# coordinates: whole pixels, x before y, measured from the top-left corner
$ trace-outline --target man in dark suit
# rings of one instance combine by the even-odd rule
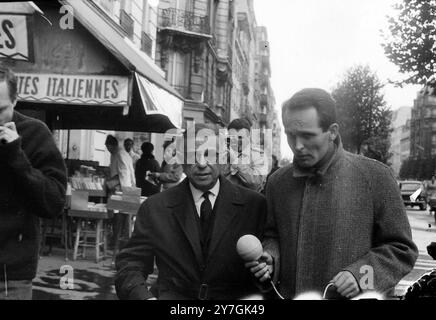
[[[187,178],[177,186],[147,199],[139,210],[132,238],[116,258],[117,273],[115,281],[117,294],[120,299],[152,299],[156,298],[164,300],[187,299],[238,299],[257,291],[253,275],[244,267],[244,263],[236,251],[236,244],[239,238],[246,234],[261,235],[265,220],[266,202],[263,196],[253,191],[234,185],[221,176],[221,166],[213,155],[217,155],[216,147],[201,148],[201,143],[212,140],[198,134],[199,129],[208,129],[206,125],[197,125],[195,129],[196,135],[187,139],[195,139],[195,156],[188,150],[184,163],[184,168]],[[146,283],[147,276],[154,271],[154,259],[158,270],[158,277],[155,287],[148,289]],[[210,134],[217,134],[216,130],[209,131]],[[187,141],[188,149],[191,144]]]

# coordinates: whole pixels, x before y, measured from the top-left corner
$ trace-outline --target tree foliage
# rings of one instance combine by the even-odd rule
[[[387,107],[382,93],[383,85],[380,81],[375,73],[371,71],[368,66],[356,66],[351,68],[346,72],[342,81],[338,83],[332,94],[337,103],[338,113],[338,121],[344,148],[352,152],[365,155],[385,163],[387,163],[391,155],[389,151],[390,145],[390,134],[392,130],[390,128],[392,113]]]
[[[399,67],[400,72],[407,74],[407,78],[399,83],[420,84],[426,84],[435,73],[436,69],[436,0],[402,0],[401,3],[394,5],[396,11],[395,15],[388,17],[388,25],[389,31],[384,33],[385,42],[382,45],[388,58]]]

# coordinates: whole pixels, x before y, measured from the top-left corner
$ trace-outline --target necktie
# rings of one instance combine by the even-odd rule
[[[212,194],[208,191],[203,194],[203,196],[204,200],[201,205],[200,210],[200,216],[201,226],[203,238],[205,238],[208,232],[208,228],[210,223],[212,212],[212,207],[211,203],[209,199],[209,195]]]
[[[201,236],[201,245],[204,258],[207,256],[208,249],[209,243],[210,231],[212,219],[211,220],[212,214],[212,207],[211,203],[209,199],[210,192],[205,192],[203,195],[204,199],[205,199],[202,203],[200,209],[200,214]]]

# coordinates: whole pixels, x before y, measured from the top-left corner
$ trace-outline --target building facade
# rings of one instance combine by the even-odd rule
[[[158,10],[156,63],[165,71],[167,80],[185,99],[183,115],[185,126],[188,121],[216,123],[223,127],[236,118],[246,118],[250,120],[254,129],[272,129],[274,155],[280,156],[280,124],[274,111],[275,100],[270,81],[271,74],[269,45],[266,28],[257,26],[254,9],[253,0],[160,0]]]
[[[397,177],[399,174],[402,162],[404,159],[406,139],[409,139],[406,136],[407,130],[404,129],[408,121],[410,124],[411,113],[412,107],[401,107],[393,112],[391,125],[392,131],[390,139],[391,139],[391,144],[390,151],[392,154],[390,161],[392,170]],[[410,140],[409,143],[410,146]]]
[[[410,126],[410,154],[411,158],[429,158],[436,155],[436,95],[431,87],[426,87],[418,93],[417,97],[414,101],[414,108],[413,106]]]
[[[402,163],[410,157],[410,120],[411,119],[407,120],[405,125],[402,127],[401,134],[400,147],[401,163]]]
[[[160,0],[158,10],[158,24],[156,62],[166,73],[166,79],[185,98],[184,109],[184,124],[189,121],[217,123],[223,126],[230,120],[229,107],[232,88],[232,56],[231,51],[232,27],[234,23],[234,2],[229,0],[210,1],[206,0]]]

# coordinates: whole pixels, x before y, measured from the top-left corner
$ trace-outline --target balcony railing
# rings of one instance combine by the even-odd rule
[[[177,29],[183,31],[187,31],[202,34],[210,34],[210,28],[208,16],[203,16],[197,15],[192,12],[170,8],[165,9],[160,9],[160,28],[168,28]]]

